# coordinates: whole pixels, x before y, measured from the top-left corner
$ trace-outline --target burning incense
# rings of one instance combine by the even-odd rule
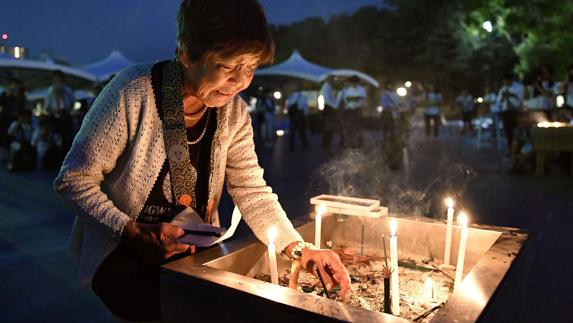
[[[383,309],[384,313],[391,314],[392,315],[390,299],[391,301],[390,294],[390,275],[386,276],[388,277],[384,277],[384,298]]]
[[[328,298],[330,298],[330,295],[323,280],[322,275],[317,265],[315,268],[315,269],[317,273],[319,279],[324,290],[325,294],[325,296]]]
[[[384,233],[382,236],[384,252],[385,266],[388,267],[387,255],[386,250],[385,237]]]
[[[382,235],[383,244],[384,252],[385,266],[383,267],[382,274],[384,282],[384,295],[383,312],[388,314],[392,314],[390,303],[390,281],[391,271],[388,265],[385,240],[385,235]]]
[[[391,235],[390,240],[391,268],[392,274],[391,284],[392,302],[392,314],[398,316],[400,315],[400,299],[399,288],[398,265],[398,245],[396,232],[397,230],[397,223],[395,219],[392,219],[390,222]]]

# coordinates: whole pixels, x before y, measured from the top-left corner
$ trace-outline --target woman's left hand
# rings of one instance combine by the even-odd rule
[[[321,275],[327,290],[330,291],[336,286],[340,286],[341,289],[339,295],[344,300],[350,288],[350,277],[348,272],[342,263],[338,254],[328,249],[314,249],[306,248],[302,250],[301,265],[309,272],[318,277],[316,269],[320,270]]]

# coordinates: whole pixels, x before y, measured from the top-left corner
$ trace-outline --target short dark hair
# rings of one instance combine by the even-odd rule
[[[253,54],[257,56],[260,64],[271,64],[274,59],[274,43],[262,6],[255,0],[182,0],[178,15],[177,54],[187,53],[191,62],[205,62],[215,55],[219,57],[228,58],[246,54]]]

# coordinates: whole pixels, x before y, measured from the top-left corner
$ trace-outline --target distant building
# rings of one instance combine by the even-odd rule
[[[0,45],[0,54],[8,54],[8,55],[17,59],[25,59],[27,55],[27,50],[25,47],[21,46],[16,46],[10,47],[6,45]]]

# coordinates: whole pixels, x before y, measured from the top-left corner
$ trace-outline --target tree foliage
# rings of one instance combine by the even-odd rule
[[[485,86],[493,88],[504,72],[514,70],[522,75],[529,73],[542,64],[550,64],[560,73],[571,62],[573,50],[573,1],[555,0],[386,0],[382,8],[365,7],[350,15],[345,14],[336,16],[327,21],[317,18],[310,18],[285,26],[273,26],[272,30],[277,41],[277,61],[285,60],[296,48],[308,60],[330,67],[354,68],[365,72],[381,80],[415,80],[435,83],[442,87],[457,91],[463,86],[477,93]],[[493,32],[487,32],[482,26],[485,21],[492,22]]]

